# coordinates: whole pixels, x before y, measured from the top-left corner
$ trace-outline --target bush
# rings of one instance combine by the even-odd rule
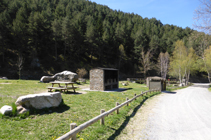
[[[136,80],[136,83],[145,84],[145,80],[139,79],[140,80]]]
[[[17,107],[14,102],[13,104],[12,102],[12,116],[16,116],[17,114]]]
[[[87,70],[83,68],[79,69],[75,72],[78,74],[79,78],[83,78],[87,73]]]

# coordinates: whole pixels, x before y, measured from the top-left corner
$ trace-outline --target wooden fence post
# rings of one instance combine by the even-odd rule
[[[116,113],[119,114],[119,109],[118,110],[117,108]],[[116,102],[116,106],[120,105],[118,104],[120,103]]]
[[[70,126],[70,130],[72,130],[78,125],[75,123],[71,123]],[[73,140],[77,140],[76,137],[76,135],[75,135],[70,139]]]
[[[130,98],[126,97],[126,101],[130,100],[128,99]],[[127,102],[127,107],[129,105]]]
[[[133,95],[136,97],[136,93]],[[134,99],[136,100],[136,98]]]
[[[100,123],[102,125],[104,125],[104,118],[105,117],[101,118]],[[104,109],[101,109],[100,114],[102,114],[106,111]]]

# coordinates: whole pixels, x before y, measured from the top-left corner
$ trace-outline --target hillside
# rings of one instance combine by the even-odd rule
[[[38,79],[40,75],[54,73],[65,70],[75,71],[79,68],[85,68],[88,70],[94,67],[109,67],[118,68],[122,74],[135,74],[138,70],[140,51],[143,47],[146,51],[154,47],[154,59],[155,63],[160,52],[167,52],[171,54],[174,48],[174,42],[181,38],[187,44],[188,36],[194,31],[188,27],[184,29],[173,25],[163,25],[162,22],[154,18],[150,19],[140,17],[142,16],[109,9],[107,6],[100,5],[86,0],[15,0],[11,1],[3,0],[0,3],[0,76],[7,76],[10,78],[18,78],[18,62],[19,58],[24,58],[22,71],[26,75],[25,79]],[[118,49],[121,44],[124,49]]]

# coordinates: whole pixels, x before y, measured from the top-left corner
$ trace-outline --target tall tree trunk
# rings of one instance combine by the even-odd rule
[[[207,68],[206,61],[204,57],[201,59],[203,59],[206,71],[207,71],[209,83],[210,83],[210,74]]]
[[[186,80],[186,85],[188,85],[190,74],[190,69],[187,73]]]
[[[21,69],[19,67],[19,79],[21,79]]]
[[[180,85],[182,83],[181,78],[181,68],[179,68],[179,77]]]
[[[146,81],[146,71],[144,67],[144,78]]]
[[[55,41],[55,55],[57,61],[57,41]]]
[[[209,84],[210,82],[210,74],[207,70],[208,76]]]
[[[65,39],[65,43],[64,54],[64,59],[66,55],[66,41]]]

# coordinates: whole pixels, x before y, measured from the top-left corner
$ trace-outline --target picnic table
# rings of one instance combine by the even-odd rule
[[[47,87],[50,92],[54,89],[64,91],[64,92],[70,90],[68,89],[73,89],[74,93],[76,91],[74,90],[78,87],[74,87],[75,82],[71,82],[59,81],[55,81],[53,82],[49,82],[53,85],[51,87]],[[65,86],[61,86],[61,84],[65,84]],[[57,87],[53,86],[55,85],[59,85]],[[67,86],[70,85],[72,86]]]

